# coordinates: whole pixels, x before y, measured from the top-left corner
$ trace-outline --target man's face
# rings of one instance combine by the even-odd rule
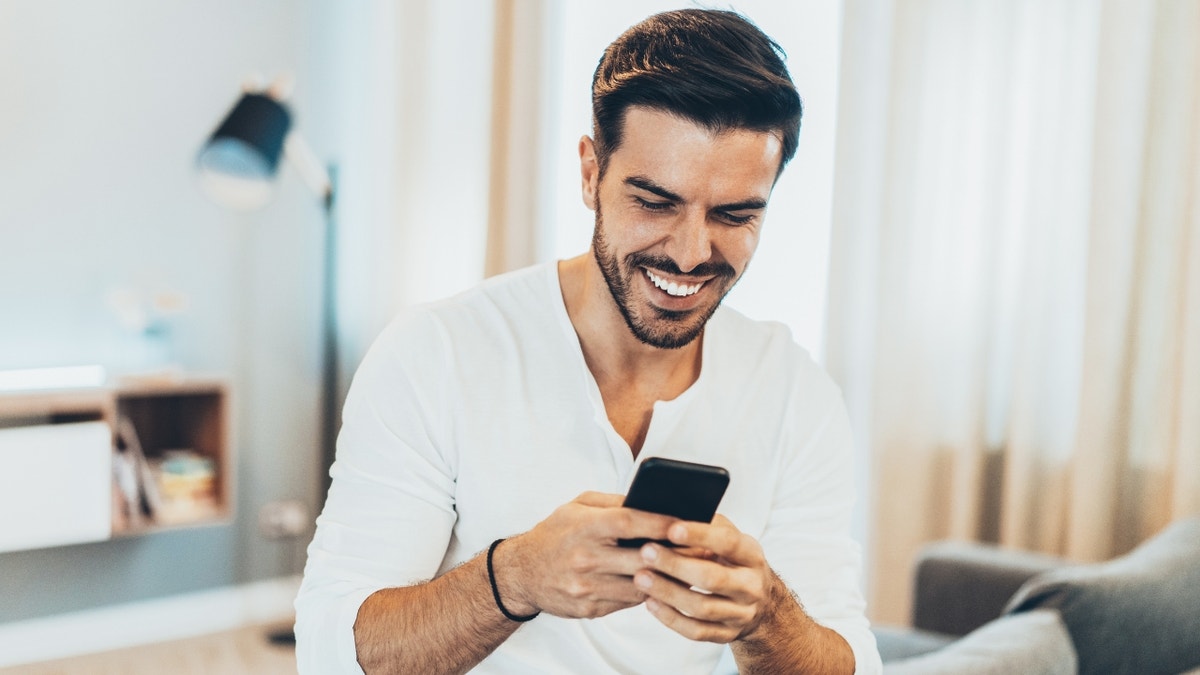
[[[592,250],[614,300],[631,332],[644,344],[670,349],[682,347],[693,341],[746,268],[758,242],[768,200],[781,160],[781,144],[775,134],[738,129],[715,134],[692,122],[667,113],[634,106],[626,112],[621,146],[612,153],[602,179],[590,140],[581,142],[584,201],[597,212]]]

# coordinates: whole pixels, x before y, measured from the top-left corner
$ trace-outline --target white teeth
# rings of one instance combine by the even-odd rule
[[[692,295],[698,292],[703,285],[703,283],[691,285],[671,282],[659,277],[647,269],[645,271],[648,277],[655,286],[665,291],[670,295],[678,297],[684,297]]]

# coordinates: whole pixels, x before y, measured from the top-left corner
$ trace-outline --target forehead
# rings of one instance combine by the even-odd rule
[[[623,176],[642,175],[686,196],[691,191],[702,193],[736,193],[735,198],[759,197],[765,199],[774,183],[782,155],[782,143],[775,133],[738,128],[714,131],[695,122],[661,110],[633,106],[628,109],[624,118],[621,143],[610,156],[609,171]]]

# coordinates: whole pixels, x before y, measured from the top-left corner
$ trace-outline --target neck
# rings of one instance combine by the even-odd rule
[[[670,400],[684,391],[698,378],[700,372],[703,334],[691,343],[679,349],[665,349],[642,343],[629,329],[591,252],[559,263],[558,272],[565,306],[580,343],[586,362],[603,393],[609,387],[631,388],[653,395],[656,400]]]

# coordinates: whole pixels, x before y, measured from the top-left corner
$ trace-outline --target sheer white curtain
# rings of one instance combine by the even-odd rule
[[[488,230],[493,98],[495,3],[489,0],[450,3],[434,0],[374,1],[347,6],[337,74],[345,119],[340,120],[339,269],[339,323],[343,344],[343,372],[347,380],[378,331],[405,305],[449,296],[483,279]]]
[[[347,381],[380,329],[405,306],[447,297],[468,288],[489,275],[521,267],[545,258],[543,244],[545,192],[547,103],[557,92],[547,73],[553,73],[557,4],[543,0],[373,1],[341,7],[340,53],[329,55],[338,73],[340,166],[339,225],[339,326],[343,342],[342,371]]]
[[[1073,0],[848,0],[845,20],[827,346],[827,365],[844,387],[861,440],[874,458],[872,596],[877,619],[904,621],[912,555],[921,542],[951,535],[1099,560],[1127,549],[1179,514],[1200,510],[1200,119],[1200,3]]]

